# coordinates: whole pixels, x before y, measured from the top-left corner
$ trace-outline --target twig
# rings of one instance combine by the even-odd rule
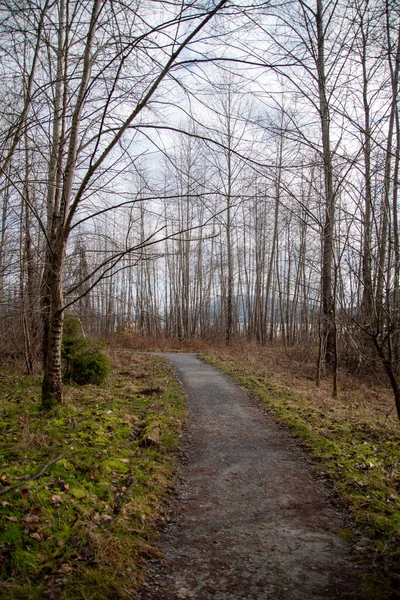
[[[12,485],[7,487],[0,490],[0,496],[21,486],[30,481],[35,480],[41,477],[49,467],[64,457],[71,452],[75,448],[71,447],[65,451],[54,458],[44,465],[36,474],[27,476],[26,478]]]

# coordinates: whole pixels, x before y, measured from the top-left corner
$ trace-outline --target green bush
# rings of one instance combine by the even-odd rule
[[[95,384],[100,384],[107,376],[110,368],[108,359],[104,353],[94,344],[86,340],[81,334],[81,326],[78,319],[70,316],[65,316],[62,345],[62,356],[65,365],[64,380],[72,381],[78,385]]]
[[[70,363],[73,356],[79,351],[81,347],[85,345],[86,341],[82,335],[82,331],[80,321],[75,317],[66,314],[64,321],[62,343],[62,358],[65,362],[65,369],[64,378],[69,379]]]
[[[70,379],[79,385],[92,384],[100,384],[107,376],[109,372],[109,362],[107,357],[99,348],[94,345],[89,343],[84,340],[84,344],[81,345],[70,358]]]

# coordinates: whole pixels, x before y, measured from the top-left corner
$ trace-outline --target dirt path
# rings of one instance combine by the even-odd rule
[[[163,600],[193,598],[197,600],[308,600],[359,599],[356,573],[350,564],[348,547],[338,532],[344,526],[339,516],[329,502],[324,486],[316,480],[303,453],[284,430],[272,422],[230,378],[190,354],[163,354],[171,361],[187,394],[190,417],[185,452],[187,459],[181,468],[177,486],[176,514],[161,536],[160,545],[166,560],[151,562],[146,586],[141,596],[142,600]]]

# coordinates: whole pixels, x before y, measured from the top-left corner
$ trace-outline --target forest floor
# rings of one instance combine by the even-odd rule
[[[152,542],[156,526],[163,519],[165,495],[175,473],[178,456],[176,452],[185,419],[183,396],[167,363],[158,357],[115,349],[110,352],[112,371],[104,385],[65,386],[64,403],[45,415],[39,410],[40,377],[23,375],[17,368],[2,368],[0,375],[0,429],[2,438],[0,448],[0,598],[6,600],[96,600],[129,599],[141,583],[146,558],[158,553]],[[37,479],[27,481],[25,477],[43,471]]]
[[[224,374],[199,360],[194,354],[165,354],[173,365],[186,393],[190,417],[184,447],[185,460],[180,469],[169,521],[162,531],[159,544],[164,556],[151,561],[145,587],[140,600],[167,600],[190,598],[197,600],[259,600],[269,598],[276,600],[317,600],[390,598],[388,589],[351,558],[350,525],[332,504],[330,491],[318,477],[306,455],[285,429],[276,424],[249,395]],[[369,543],[361,535],[357,541],[362,550]]]
[[[377,378],[356,378],[341,371],[339,397],[333,400],[329,380],[316,389],[312,361],[307,362],[306,353],[245,343],[219,347],[201,343],[194,345],[118,337],[109,347],[114,369],[104,386],[65,386],[65,403],[46,416],[39,412],[40,378],[23,376],[17,369],[2,369],[0,376],[0,424],[3,439],[0,450],[0,494],[0,541],[0,598],[7,600],[103,600],[136,598],[147,562],[151,560],[145,598],[161,598],[156,584],[167,572],[154,536],[159,526],[165,533],[163,551],[172,551],[181,525],[198,502],[189,486],[203,486],[190,465],[201,469],[210,447],[205,454],[200,451],[203,436],[197,413],[188,396],[194,418],[188,419],[183,454],[179,450],[186,417],[182,394],[171,370],[160,357],[131,350],[203,352],[202,358],[229,373],[252,397],[237,391],[252,425],[246,428],[246,444],[242,450],[235,433],[228,442],[221,437],[225,426],[223,415],[209,415],[209,426],[217,448],[207,480],[211,495],[203,501],[201,521],[218,523],[219,513],[213,494],[224,489],[223,496],[233,501],[230,523],[238,532],[239,544],[234,544],[228,524],[217,536],[216,526],[203,546],[193,539],[193,557],[199,551],[214,557],[213,573],[200,572],[199,583],[205,595],[195,595],[193,578],[179,583],[175,598],[219,598],[207,589],[221,580],[226,589],[235,570],[229,551],[247,562],[246,548],[256,550],[248,568],[253,571],[239,583],[248,595],[230,594],[220,598],[316,598],[324,588],[324,598],[375,598],[400,598],[400,429],[390,392]],[[271,552],[280,552],[282,566],[264,558],[265,511],[274,505],[278,515],[284,515],[289,527],[274,527]],[[43,466],[73,446],[73,450],[48,467],[38,479],[26,481],[26,475],[37,473]],[[257,473],[250,453],[260,444],[269,460],[259,463]],[[277,469],[277,487],[269,489],[264,480],[270,469]],[[300,507],[304,512],[305,529],[297,530],[296,516]],[[179,457],[183,466],[175,488],[172,484]],[[259,501],[242,497],[243,486],[252,490]],[[256,571],[264,578],[268,567],[275,578],[258,582]],[[242,461],[244,468],[242,480],[234,465]],[[205,378],[212,399],[213,385],[207,374]],[[301,595],[301,589],[314,589],[315,595]],[[353,581],[360,581],[360,592],[353,592]],[[217,476],[221,469],[226,475],[226,481]],[[284,486],[288,476],[291,482],[290,491]],[[17,483],[18,487],[7,492],[8,486]],[[303,545],[309,549],[309,555],[302,554]],[[226,568],[226,577],[221,579],[222,567]],[[302,582],[294,589],[297,575]],[[323,563],[331,555],[333,564]],[[346,592],[338,593],[344,583]]]

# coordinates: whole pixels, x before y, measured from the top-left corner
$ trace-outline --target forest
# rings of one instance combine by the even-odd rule
[[[396,1],[330,0],[245,3],[80,1],[6,2],[0,12],[1,147],[0,320],[3,356],[23,360],[29,373],[41,359],[44,366],[43,402],[50,405],[61,398],[60,344],[64,313],[76,315],[89,335],[107,335],[117,330],[132,329],[144,336],[225,341],[241,338],[267,344],[313,348],[318,378],[337,370],[339,362],[354,371],[384,371],[400,415],[399,364],[400,343],[399,298],[400,245],[398,231],[400,14]]]
[[[400,256],[398,226],[400,13],[397,3],[316,1],[315,7],[301,1],[239,5],[223,2],[212,7],[198,3],[143,3],[60,2],[14,4],[6,1],[1,12],[1,79],[2,83],[1,156],[0,324],[8,340],[2,351],[23,356],[29,371],[42,349],[49,393],[58,395],[60,382],[55,381],[63,316],[68,311],[78,316],[88,331],[103,335],[130,326],[147,335],[230,340],[238,335],[265,343],[318,344],[320,370],[335,369],[339,354],[355,368],[367,368],[379,361],[386,371],[400,412],[400,394],[397,382],[400,342],[398,317]]]
[[[0,417],[5,451],[1,454],[0,573],[7,583],[5,598],[129,598],[142,580],[142,557],[152,555],[152,534],[175,469],[175,455],[186,417],[182,395],[169,368],[156,357],[131,350],[207,351],[202,358],[223,369],[268,405],[268,411],[302,440],[361,532],[354,534],[360,557],[386,576],[383,595],[370,583],[371,598],[399,598],[399,547],[400,291],[400,4],[393,0],[2,0],[0,9]],[[73,366],[73,352],[100,361],[103,375],[84,388]]]

